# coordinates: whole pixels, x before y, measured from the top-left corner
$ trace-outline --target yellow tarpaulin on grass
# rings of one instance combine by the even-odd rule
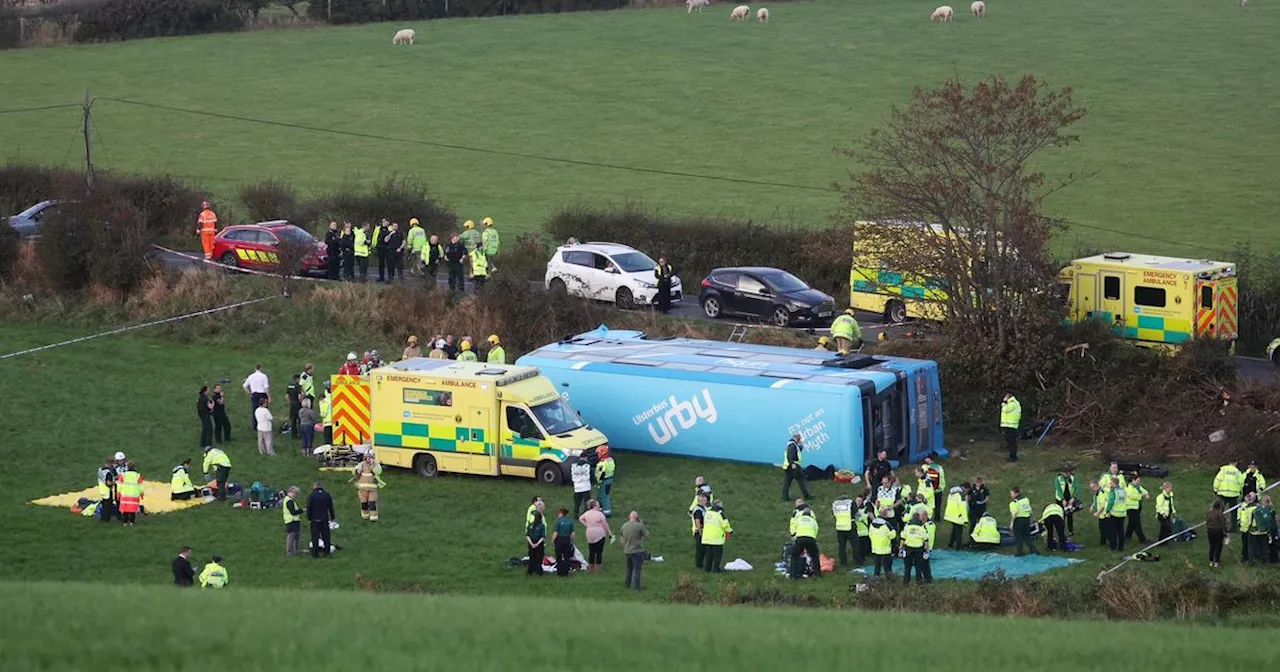
[[[205,503],[203,498],[198,496],[192,499],[175,501],[171,499],[171,489],[168,483],[144,481],[144,496],[142,503],[148,514],[161,514],[194,507]],[[93,501],[98,501],[100,497],[96,486],[80,491],[55,495],[31,501],[32,504],[70,509],[83,497]]]

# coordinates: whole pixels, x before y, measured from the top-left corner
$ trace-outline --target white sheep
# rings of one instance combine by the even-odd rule
[[[392,42],[393,45],[400,44],[414,44],[416,34],[413,29],[402,29],[395,33]]]
[[[730,15],[731,20],[741,20],[745,21],[748,17],[750,12],[749,6],[745,5],[740,5],[733,9]]]
[[[756,16],[759,22],[763,23],[767,23],[769,20],[769,9],[762,7],[757,10]]]
[[[953,9],[949,6],[944,5],[935,9],[930,18],[931,20],[939,20],[943,22],[950,22],[954,13]]]
[[[986,6],[984,0],[975,0],[971,5],[971,12],[974,16],[979,17],[985,16]]]
[[[709,0],[686,0],[686,4],[688,8],[688,13],[692,13],[696,9],[700,14],[704,8],[710,4]]]

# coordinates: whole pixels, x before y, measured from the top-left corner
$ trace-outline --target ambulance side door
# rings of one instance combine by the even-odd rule
[[[1128,316],[1126,309],[1126,278],[1124,272],[1105,270],[1101,274],[1102,296],[1098,303],[1097,312],[1105,313],[1112,328],[1119,336],[1125,336],[1125,329]]]
[[[1071,309],[1071,316],[1077,322],[1092,319],[1096,310],[1097,274],[1078,272],[1074,278],[1074,289],[1075,301]]]

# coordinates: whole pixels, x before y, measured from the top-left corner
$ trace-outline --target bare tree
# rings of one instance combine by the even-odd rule
[[[317,253],[315,244],[304,239],[287,236],[281,236],[274,249],[278,262],[276,273],[281,279],[284,288],[287,292],[292,278],[300,275],[305,261]]]
[[[855,250],[877,259],[884,266],[937,288],[948,330],[969,349],[976,345],[1002,362],[1020,356],[1017,350],[1042,338],[1055,319],[1056,272],[1047,246],[1052,234],[1064,222],[1042,212],[1045,197],[1079,178],[1074,174],[1052,181],[1030,163],[1040,150],[1070,145],[1079,139],[1067,130],[1088,112],[1074,102],[1071,88],[1049,92],[1045,83],[1029,75],[1012,84],[997,75],[970,87],[951,79],[936,89],[915,89],[909,106],[891,110],[886,127],[875,131],[862,149],[840,149],[839,153],[860,161],[866,170],[851,173],[851,182],[843,186],[843,216],[852,221],[874,221],[873,230],[855,224]]]

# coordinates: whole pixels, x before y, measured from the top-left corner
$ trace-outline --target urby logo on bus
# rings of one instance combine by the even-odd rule
[[[799,422],[788,426],[788,434],[801,434],[805,451],[816,451],[821,449],[822,445],[828,441],[830,437],[826,430],[826,423],[822,418],[826,409],[820,408],[809,414]]]
[[[694,427],[700,419],[712,424],[716,422],[718,415],[709,390],[705,388],[688,400],[679,400],[673,395],[639,414],[633,416],[633,422],[637,425],[647,422],[650,435],[658,445],[664,445],[679,434],[681,430],[688,430]]]

